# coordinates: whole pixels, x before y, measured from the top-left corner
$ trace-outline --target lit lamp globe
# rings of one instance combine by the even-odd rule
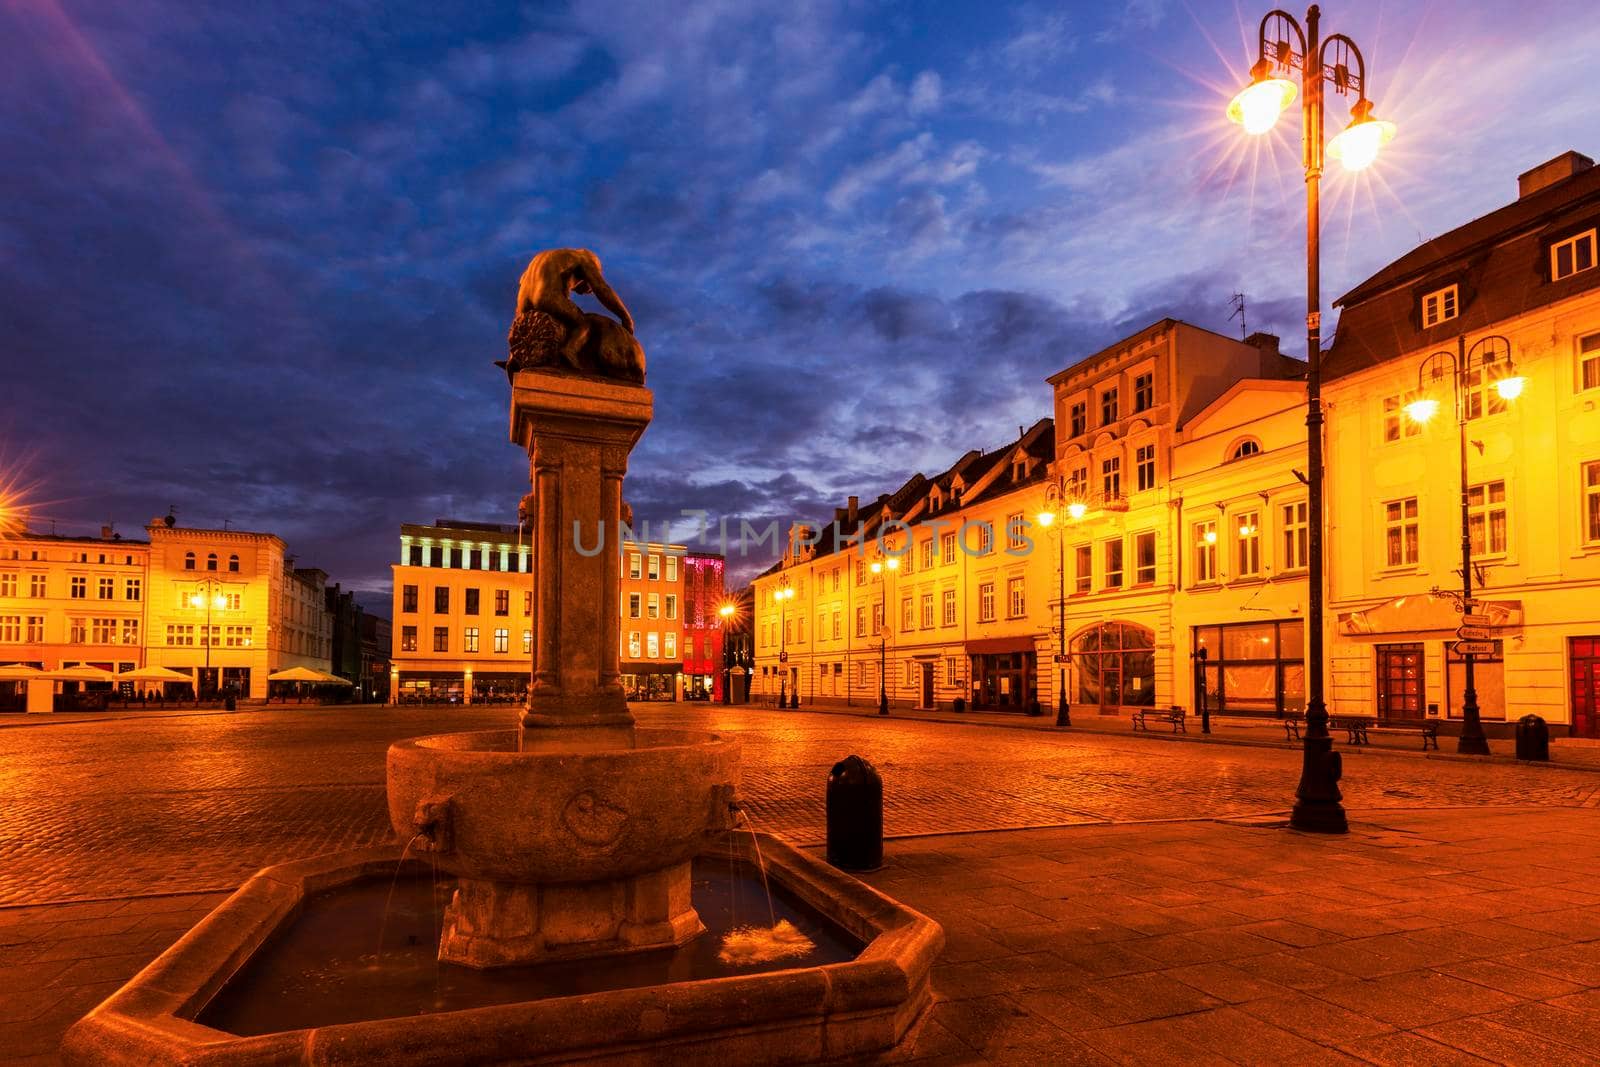
[[[1496,389],[1501,398],[1509,401],[1517,399],[1523,392],[1527,382],[1526,377],[1519,375],[1511,375],[1497,380]]]
[[[1293,82],[1287,79],[1271,76],[1271,63],[1264,59],[1252,67],[1252,82],[1232,99],[1227,109],[1228,118],[1253,135],[1263,134],[1272,128],[1281,114],[1295,99],[1297,90]]]
[[[1068,515],[1075,521],[1080,520],[1086,514],[1087,506],[1081,502],[1073,502],[1068,507]]]
[[[1370,165],[1376,158],[1380,149],[1394,137],[1396,130],[1394,123],[1371,118],[1372,103],[1362,98],[1353,106],[1351,123],[1328,143],[1327,151],[1329,156],[1340,161],[1347,171],[1359,171]]]
[[[1055,515],[1053,511],[1046,510],[1040,512],[1037,516],[1037,520],[1040,526],[1046,528],[1051,527],[1055,519]]]
[[[1406,414],[1413,421],[1420,424],[1428,422],[1437,412],[1439,408],[1439,403],[1436,399],[1428,398],[1420,398],[1405,405]]]

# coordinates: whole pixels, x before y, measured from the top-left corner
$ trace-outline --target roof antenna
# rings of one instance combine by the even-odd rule
[[[1240,319],[1241,339],[1245,339],[1247,335],[1246,315],[1245,311],[1246,303],[1246,295],[1242,292],[1235,292],[1230,299],[1230,304],[1235,310],[1228,316],[1230,320],[1236,316]]]

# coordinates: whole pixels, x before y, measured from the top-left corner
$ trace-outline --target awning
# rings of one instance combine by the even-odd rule
[[[164,667],[155,665],[151,665],[117,675],[117,681],[144,682],[168,682],[191,683],[195,680],[189,675]]]
[[[1018,637],[1011,637],[971,640],[966,643],[965,649],[968,655],[981,655],[1032,652],[1036,650],[1034,639],[1028,635]]]
[[[1400,633],[1453,632],[1461,625],[1461,614],[1457,606],[1459,598],[1430,593],[1400,597],[1365,610],[1342,614],[1339,618],[1339,633],[1348,636],[1358,636]],[[1472,613],[1488,616],[1490,627],[1503,632],[1519,631],[1523,625],[1523,605],[1519,600],[1495,601],[1479,600]]]

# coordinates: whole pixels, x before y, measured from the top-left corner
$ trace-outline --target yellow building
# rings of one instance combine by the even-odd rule
[[[1454,367],[1465,363],[1460,399],[1465,421],[1469,521],[1477,615],[1488,620],[1490,652],[1476,662],[1478,701],[1488,722],[1533,712],[1580,735],[1600,736],[1600,416],[1600,171],[1585,157],[1568,153],[1521,176],[1518,200],[1418,247],[1338,299],[1342,317],[1327,363],[1329,611],[1338,615],[1329,675],[1330,711],[1402,719],[1459,716],[1466,667],[1455,649],[1460,613],[1462,516]],[[1421,396],[1438,402],[1437,414],[1424,424],[1408,416],[1407,405]],[[1520,396],[1507,401],[1496,382],[1510,373],[1527,379]]]
[[[332,627],[324,605],[325,573],[294,567],[281,538],[263,532],[185,528],[160,518],[146,527],[148,541],[123,540],[106,527],[98,538],[15,533],[0,540],[0,662],[20,662],[48,669],[85,664],[119,673],[143,666],[162,666],[190,675],[199,694],[230,693],[246,699],[265,699],[268,674],[296,665],[328,670]]]
[[[393,602],[391,698],[397,702],[473,702],[522,699],[528,687],[532,651],[532,546],[526,534],[514,525],[441,520],[432,525],[406,524],[401,527],[400,562],[393,565]],[[679,689],[683,655],[683,547],[639,543],[622,546],[621,673],[630,700],[673,700]]]

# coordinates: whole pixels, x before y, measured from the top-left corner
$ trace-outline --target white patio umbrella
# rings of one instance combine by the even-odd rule
[[[168,682],[191,683],[195,680],[190,675],[168,668],[155,665],[151,665],[116,675],[117,680],[122,681],[145,682]]]
[[[44,673],[38,669],[21,664],[11,664],[7,665],[0,665],[0,681],[10,682],[17,681],[24,681],[44,677]]]
[[[321,681],[325,683],[349,687],[354,686],[353,682],[340,676],[335,675],[327,672],[318,671],[317,673],[321,676]]]
[[[327,678],[323,673],[310,668],[298,666],[277,671],[268,676],[268,681],[281,682],[298,682],[321,683],[326,682]]]
[[[69,667],[43,673],[41,677],[62,681],[89,682],[104,682],[113,683],[118,680],[118,675],[102,669],[90,666]]]

